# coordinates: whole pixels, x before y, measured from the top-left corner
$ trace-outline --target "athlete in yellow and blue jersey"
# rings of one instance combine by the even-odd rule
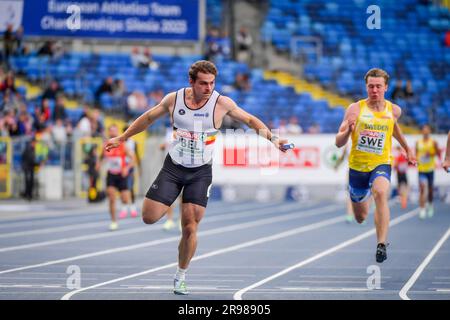
[[[377,240],[376,261],[380,263],[387,259],[386,248],[386,242],[390,216],[388,204],[388,196],[390,184],[391,168],[393,158],[392,153],[392,137],[396,138],[405,151],[409,164],[415,164],[414,154],[408,146],[406,141],[397,122],[401,114],[400,107],[384,99],[388,86],[389,75],[383,70],[375,68],[368,71],[365,77],[367,98],[352,104],[348,107],[336,138],[336,147],[343,147],[351,137],[352,145],[349,158],[349,191],[355,217],[358,223],[363,223],[367,216],[369,209],[368,200],[371,194],[375,201],[375,222],[377,234]]]
[[[425,219],[428,214],[429,219],[434,215],[433,200],[434,174],[436,158],[439,154],[439,149],[436,141],[430,137],[431,131],[431,127],[425,124],[422,128],[423,137],[416,142],[416,155],[418,167],[419,179],[419,190],[420,194],[419,201],[420,208],[419,215],[420,219]]]

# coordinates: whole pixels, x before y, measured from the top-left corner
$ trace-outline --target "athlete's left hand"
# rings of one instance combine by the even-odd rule
[[[408,161],[408,164],[411,165],[416,166],[417,164],[417,163],[414,153],[413,154],[412,150],[408,150],[406,154],[406,157]]]

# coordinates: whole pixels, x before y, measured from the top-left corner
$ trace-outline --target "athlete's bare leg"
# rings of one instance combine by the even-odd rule
[[[195,253],[197,245],[197,231],[198,225],[202,218],[205,212],[206,208],[199,205],[194,204],[190,203],[182,203],[182,237],[179,244],[179,268],[187,269],[192,258]]]
[[[390,217],[390,211],[388,203],[388,196],[390,185],[389,180],[385,178],[380,176],[375,179],[372,186],[372,192],[374,199],[376,207],[375,214],[375,223],[377,235],[378,243],[386,243]]]
[[[148,198],[144,198],[142,210],[142,216],[143,222],[147,224],[151,224],[155,223],[160,220],[161,217],[164,216],[167,211],[169,207],[169,206],[157,201]]]
[[[111,220],[112,222],[116,222],[116,193],[117,189],[114,187],[109,186],[106,191],[107,191],[108,200],[109,204],[109,209]]]
[[[425,208],[425,206],[427,198],[427,193],[426,195],[427,188],[426,183],[425,183],[421,181],[419,184],[419,190],[420,194],[419,199],[419,204],[420,208]]]
[[[355,219],[359,224],[363,223],[366,219],[369,212],[369,204],[370,204],[369,200],[365,200],[367,201],[355,203],[357,202],[352,202],[352,206]]]
[[[125,204],[130,204],[131,202],[131,194],[130,190],[122,190],[120,194],[122,203]]]

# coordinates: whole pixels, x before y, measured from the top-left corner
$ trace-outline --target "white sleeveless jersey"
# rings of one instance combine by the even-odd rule
[[[216,91],[213,92],[207,102],[200,108],[195,110],[188,107],[185,102],[185,95],[186,89],[184,88],[177,91],[175,104],[172,116],[173,126],[173,139],[169,149],[169,153],[172,159],[177,163],[185,167],[191,168],[198,167],[211,162],[213,157],[214,145],[218,131],[215,127],[214,122],[214,111],[220,94]]]

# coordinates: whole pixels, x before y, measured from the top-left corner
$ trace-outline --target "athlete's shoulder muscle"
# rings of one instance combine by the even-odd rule
[[[360,107],[358,102],[357,102],[350,104],[350,105],[346,110],[344,118],[345,120],[350,119],[354,119],[358,118],[360,111]]]
[[[217,106],[219,108],[226,111],[226,113],[227,113],[234,110],[234,109],[238,107],[236,103],[231,98],[222,95],[218,97]]]
[[[399,119],[400,117],[402,112],[400,107],[398,105],[394,104],[392,104],[392,111],[395,119]]]

